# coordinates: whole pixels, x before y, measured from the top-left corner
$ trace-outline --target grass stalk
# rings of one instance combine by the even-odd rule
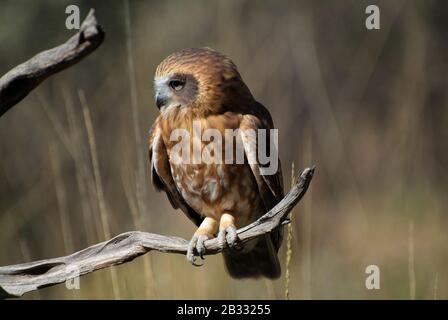
[[[408,263],[409,281],[410,299],[415,301],[416,297],[416,281],[415,268],[414,247],[414,224],[413,220],[411,220],[409,226],[409,231],[408,252]]]
[[[83,90],[78,90],[79,97],[82,107],[84,119],[88,137],[89,147],[93,170],[99,211],[103,234],[105,240],[110,239],[111,235],[110,227],[102,183],[101,178],[95,137],[90,113],[86,99]],[[110,268],[110,272],[113,290],[114,299],[120,299],[120,292],[118,280],[117,271],[114,267]]]
[[[286,259],[285,274],[285,299],[288,300],[290,299],[290,267],[292,256],[292,248],[293,226],[293,212],[292,210],[289,216],[290,220],[291,220],[287,227]],[[293,187],[295,183],[295,167],[294,162],[292,162],[291,167],[291,187]]]

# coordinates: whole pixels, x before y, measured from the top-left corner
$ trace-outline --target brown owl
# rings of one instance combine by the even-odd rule
[[[252,240],[245,244],[243,248],[237,248],[238,237],[236,230],[252,222],[268,211],[284,197],[280,162],[275,174],[264,174],[257,155],[257,147],[260,143],[259,138],[244,134],[248,128],[254,131],[273,129],[273,121],[267,109],[254,99],[233,62],[226,56],[210,48],[192,48],[173,53],[163,60],[156,69],[154,81],[155,100],[160,113],[152,127],[149,140],[149,153],[152,182],[157,190],[163,190],[174,208],[180,208],[198,227],[190,242],[186,259],[195,265],[195,256],[202,256],[205,251],[204,241],[216,236],[223,248],[225,264],[230,275],[236,278],[265,276],[269,278],[276,278],[280,276],[281,270],[277,254],[282,241],[282,229]],[[179,161],[178,148],[180,139],[173,139],[173,132],[185,132],[190,139],[185,145],[194,148],[202,154],[212,142],[195,133],[197,127],[202,131],[210,129],[226,138],[229,129],[235,134],[230,137],[233,143],[232,148],[225,148],[223,143],[208,153],[215,161],[191,161]],[[239,146],[243,151],[243,161],[237,160]]]

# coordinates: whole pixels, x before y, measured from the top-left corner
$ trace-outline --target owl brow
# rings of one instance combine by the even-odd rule
[[[183,73],[175,73],[171,75],[170,80],[173,80],[186,81],[187,77],[187,75]]]

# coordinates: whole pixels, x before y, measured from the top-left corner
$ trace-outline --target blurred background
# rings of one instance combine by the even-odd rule
[[[359,0],[307,1],[150,1],[0,0],[0,75],[39,52],[60,44],[76,31],[65,29],[65,6],[76,3],[81,9],[81,21],[93,7],[106,33],[106,40],[100,48],[80,63],[48,79],[19,104],[0,119],[0,266],[64,255],[132,229],[190,238],[195,228],[182,213],[172,209],[164,194],[156,193],[150,185],[146,142],[149,128],[158,114],[152,95],[152,79],[156,66],[167,55],[182,48],[210,46],[233,58],[255,98],[268,107],[279,130],[279,146],[286,186],[290,186],[292,162],[297,171],[313,164],[317,164],[317,171],[311,187],[302,202],[295,208],[292,229],[289,293],[292,299],[448,299],[448,177],[447,173],[448,157],[448,77],[448,2],[425,0],[364,1]],[[154,299],[283,299],[285,295],[286,240],[280,252],[283,274],[279,280],[233,280],[227,275],[220,255],[206,257],[204,267],[194,268],[180,255],[152,252],[129,263],[81,277],[81,290],[67,290],[64,284],[25,295],[24,299],[101,299],[105,298]],[[377,4],[381,11],[381,29],[369,31],[365,28],[365,7],[370,4]],[[380,290],[366,290],[366,267],[373,264],[380,268]]]

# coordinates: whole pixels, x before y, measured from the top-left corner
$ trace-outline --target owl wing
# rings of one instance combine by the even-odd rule
[[[250,113],[244,113],[240,126],[242,142],[244,146],[245,154],[248,160],[259,189],[260,196],[264,203],[266,210],[270,210],[279,202],[283,199],[284,195],[283,180],[280,159],[278,159],[278,166],[275,174],[264,174],[263,167],[258,160],[257,151],[259,146],[259,142],[256,135],[247,134],[247,129],[254,129],[256,134],[258,129],[266,129],[266,144],[267,154],[277,153],[277,150],[270,150],[270,138],[269,129],[273,129],[273,122],[268,110],[261,104],[257,102]],[[270,234],[277,251],[280,246],[283,235],[282,228]]]
[[[149,158],[151,166],[151,180],[156,191],[165,191],[167,197],[174,209],[180,208],[186,215],[189,219],[199,226],[203,219],[200,215],[187,204],[179,192],[175,184],[171,173],[171,169],[166,148],[162,138],[161,129],[157,120],[156,121],[150,131],[149,144]]]

